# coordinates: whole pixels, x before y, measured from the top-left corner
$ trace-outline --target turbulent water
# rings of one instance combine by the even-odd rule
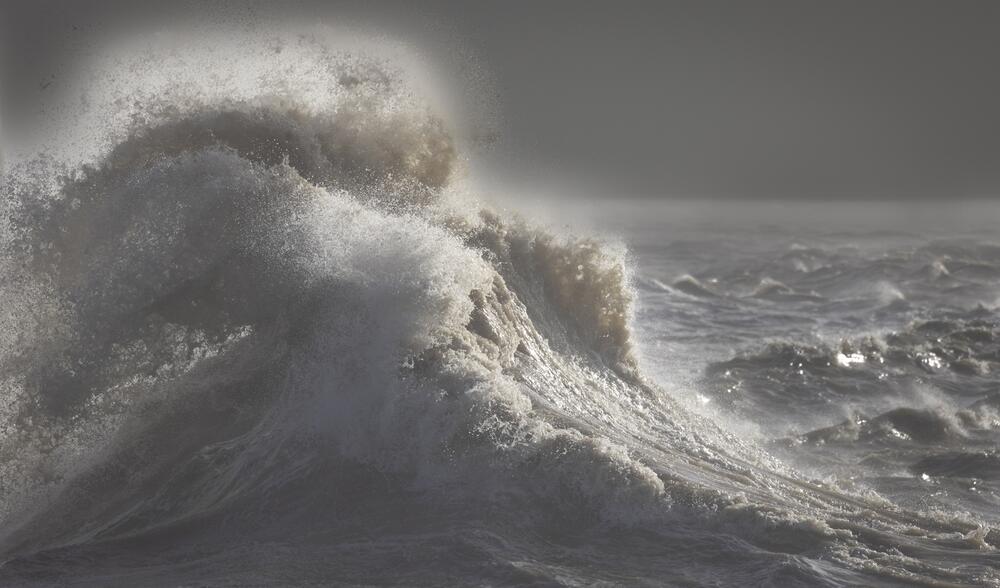
[[[298,585],[996,585],[1000,580],[996,442],[1000,418],[1000,329],[996,310],[1000,247],[987,232],[948,240],[901,233],[796,232],[778,227],[719,231],[654,215],[622,224],[614,241],[549,228],[481,200],[445,108],[422,90],[410,65],[314,34],[260,38],[98,61],[81,79],[85,98],[65,107],[47,143],[13,160],[3,184],[0,388],[0,583],[6,585],[197,586]]]

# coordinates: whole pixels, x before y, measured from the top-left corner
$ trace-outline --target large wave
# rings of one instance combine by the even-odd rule
[[[642,375],[633,347],[629,265],[624,247],[552,231],[478,203],[463,175],[460,142],[410,82],[411,71],[355,51],[334,51],[321,34],[228,42],[224,67],[203,67],[204,46],[171,57],[155,53],[133,58],[157,75],[121,80],[137,66],[116,64],[90,84],[123,94],[107,102],[129,113],[87,110],[69,147],[17,163],[4,180],[3,326],[0,404],[0,550],[8,561],[1,572],[21,581],[47,579],[39,561],[80,572],[73,550],[151,543],[174,554],[180,545],[221,546],[326,533],[339,546],[358,525],[368,534],[428,531],[434,524],[400,514],[417,508],[482,521],[489,534],[571,547],[581,533],[631,533],[682,546],[698,533],[733,538],[746,561],[738,577],[826,581],[844,577],[828,561],[888,578],[954,580],[969,577],[932,561],[943,550],[986,548],[994,541],[973,522],[912,514],[796,477],[756,447],[685,411]],[[702,554],[674,579],[718,574],[716,555]],[[539,578],[554,579],[565,555],[536,555]],[[378,504],[352,519],[342,504]]]

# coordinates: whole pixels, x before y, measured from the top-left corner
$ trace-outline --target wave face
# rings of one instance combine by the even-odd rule
[[[194,42],[178,54],[134,53],[86,76],[101,101],[66,116],[65,140],[36,157],[20,159],[3,179],[3,336],[0,340],[0,576],[6,584],[206,585],[635,583],[823,585],[994,582],[993,533],[972,518],[905,511],[883,499],[799,476],[758,447],[686,408],[642,371],[634,329],[632,272],[624,246],[555,232],[480,204],[462,170],[461,147],[431,100],[420,94],[415,69],[383,57],[380,44],[347,45],[316,34],[233,38],[210,50]],[[690,276],[672,286],[690,303],[730,304],[731,296]],[[748,298],[780,302],[796,292],[785,278],[759,282]],[[965,458],[958,468],[996,470],[990,456]],[[918,414],[883,418],[898,429],[900,419],[925,427]]]

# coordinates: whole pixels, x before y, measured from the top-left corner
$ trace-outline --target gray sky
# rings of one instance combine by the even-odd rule
[[[503,117],[500,158],[514,170],[545,169],[624,193],[657,196],[831,198],[939,198],[1000,193],[1000,2],[989,0],[770,0],[619,2],[467,2],[323,2],[318,0],[258,8],[257,13],[368,23],[442,52],[459,44],[474,53],[480,65],[491,72]],[[168,26],[172,17],[196,15],[196,8],[173,8],[176,3],[26,0],[0,0],[0,45],[4,67],[0,83],[0,120],[13,129],[26,120],[41,93],[59,87],[49,72],[73,62],[76,47],[116,31]],[[230,2],[237,17],[246,11]]]

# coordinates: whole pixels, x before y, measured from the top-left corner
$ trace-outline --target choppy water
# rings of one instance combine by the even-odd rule
[[[637,228],[632,216],[633,249],[640,264],[638,330],[646,341],[647,362],[666,381],[683,382],[677,393],[764,444],[769,451],[802,472],[855,490],[870,491],[907,508],[969,513],[989,524],[997,511],[996,479],[1000,338],[997,306],[1000,253],[996,231],[974,222],[952,227],[916,226],[907,231],[868,228],[849,230],[853,223],[789,223],[780,228],[749,222],[706,223],[693,229],[662,218]]]
[[[194,42],[182,52],[131,54],[83,76],[90,99],[63,112],[58,140],[14,160],[3,185],[3,325],[0,356],[0,582],[6,585],[197,586],[294,585],[995,585],[1000,577],[996,507],[996,284],[1000,276],[1000,249],[988,232],[939,238],[927,233],[851,232],[743,224],[744,229],[680,222],[669,214],[628,215],[603,227],[620,237],[608,242],[553,228],[484,202],[463,170],[463,147],[410,66],[314,35],[232,38],[214,53]]]

